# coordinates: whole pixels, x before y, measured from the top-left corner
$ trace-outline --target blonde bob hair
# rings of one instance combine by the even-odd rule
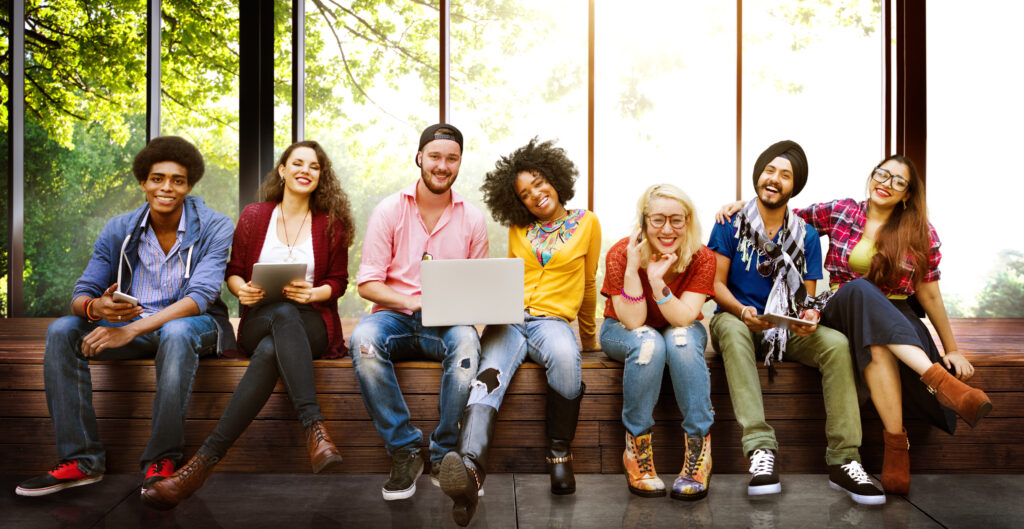
[[[671,184],[657,184],[646,189],[638,201],[636,222],[644,236],[646,243],[640,248],[641,266],[645,269],[655,250],[647,236],[647,227],[643,220],[649,213],[650,202],[658,198],[674,200],[682,205],[686,221],[681,243],[676,251],[677,259],[673,271],[679,273],[683,272],[689,265],[693,257],[701,247],[701,227],[696,215],[696,210],[690,197],[679,188]]]

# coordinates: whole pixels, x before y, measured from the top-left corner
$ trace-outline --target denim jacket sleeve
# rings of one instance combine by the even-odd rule
[[[211,211],[212,215],[205,219],[211,225],[202,227],[201,240],[197,243],[198,257],[192,265],[191,276],[185,289],[183,296],[192,298],[198,307],[200,314],[206,313],[208,308],[219,296],[223,280],[233,234],[233,225],[229,218],[222,214]]]
[[[93,297],[99,297],[116,279],[116,272],[120,255],[120,247],[127,232],[126,227],[129,223],[128,219],[129,213],[112,218],[107,222],[94,244],[93,253],[82,274],[75,284],[73,289],[72,300],[82,295]]]

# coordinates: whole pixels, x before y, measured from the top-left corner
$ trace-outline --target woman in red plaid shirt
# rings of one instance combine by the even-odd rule
[[[886,492],[905,495],[909,490],[909,443],[903,424],[904,402],[919,416],[951,434],[955,429],[954,410],[972,427],[993,408],[985,393],[962,382],[974,375],[973,365],[959,352],[938,287],[940,254],[937,233],[927,220],[925,186],[911,160],[903,155],[891,155],[874,168],[867,181],[867,200],[841,199],[793,211],[831,240],[824,264],[830,275],[831,296],[821,315],[821,322],[848,335],[850,349],[883,424],[885,450],[881,481]],[[926,314],[942,342],[944,353],[940,353],[922,320]]]

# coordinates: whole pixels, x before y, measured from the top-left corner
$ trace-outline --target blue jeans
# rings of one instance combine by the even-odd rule
[[[715,419],[710,396],[710,380],[704,353],[708,338],[707,333],[699,320],[686,327],[665,327],[657,330],[645,325],[629,331],[617,319],[605,318],[600,333],[601,347],[608,356],[624,364],[623,381],[623,404],[622,421],[627,430],[634,436],[642,435],[654,425],[653,410],[659,397],[664,369],[667,362],[677,404],[683,416],[682,428],[690,437],[705,437]]]
[[[409,411],[398,384],[394,369],[394,362],[423,358],[442,362],[442,370],[439,404],[440,422],[430,438],[430,456],[432,462],[439,464],[445,453],[455,449],[458,439],[460,418],[468,397],[471,382],[477,370],[480,351],[479,336],[473,326],[423,327],[419,311],[411,315],[389,310],[382,310],[360,319],[351,336],[350,352],[365,406],[390,455],[401,449],[418,447],[422,438],[422,432],[411,424]]]
[[[175,319],[165,323],[160,329],[136,338],[124,346],[105,350],[94,356],[91,360],[115,360],[155,358],[156,388],[152,412],[151,437],[139,461],[140,469],[159,459],[169,458],[179,464],[183,459],[184,427],[194,377],[200,356],[214,353],[217,342],[217,328],[213,317],[205,315]],[[44,359],[44,377],[48,409],[54,422],[57,453],[60,460],[76,460],[81,471],[89,475],[96,475],[105,472],[105,450],[98,436],[96,416],[92,403],[92,386],[88,359],[81,354],[81,339],[99,325],[115,326],[107,322],[92,323],[81,317],[65,316],[53,322],[48,328]]]
[[[574,399],[579,396],[582,384],[580,351],[575,335],[570,325],[560,318],[532,316],[526,313],[523,324],[491,325],[486,327],[481,338],[482,354],[479,373],[473,384],[468,404],[484,404],[499,409],[505,393],[515,372],[528,355],[535,362],[545,367],[548,386],[566,399]]]

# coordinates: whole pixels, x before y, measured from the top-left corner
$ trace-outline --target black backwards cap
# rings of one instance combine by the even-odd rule
[[[444,139],[454,141],[459,145],[461,152],[463,149],[463,137],[461,132],[454,126],[446,123],[438,123],[428,127],[423,131],[421,135],[417,152],[420,152],[427,143],[436,140]],[[442,129],[447,129],[452,132],[437,132]],[[419,166],[418,159],[416,164]]]
[[[799,144],[790,140],[782,140],[770,146],[762,152],[755,162],[753,176],[753,183],[756,192],[759,177],[769,163],[776,157],[783,157],[790,161],[793,167],[794,186],[792,196],[795,197],[804,187],[807,181],[808,173],[808,165],[805,153]]]

